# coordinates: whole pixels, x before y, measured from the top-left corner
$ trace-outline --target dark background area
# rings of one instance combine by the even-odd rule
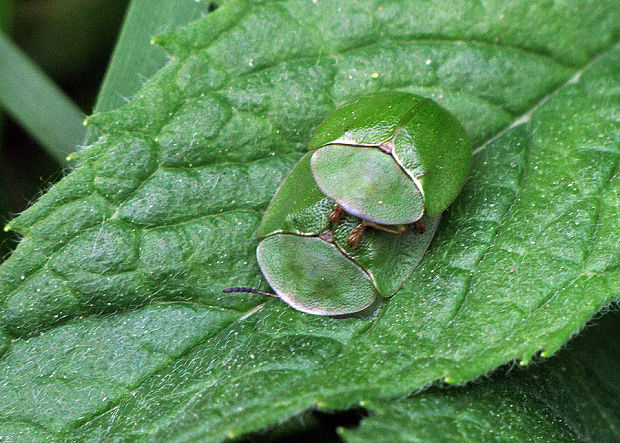
[[[87,116],[91,113],[123,19],[129,0],[0,0],[4,4],[0,12],[0,27],[19,47],[38,66],[75,102]],[[25,131],[13,120],[0,110],[0,225],[4,226],[6,222],[25,209],[63,175],[62,167]],[[6,233],[0,230],[0,263],[17,244],[18,236],[13,233]]]

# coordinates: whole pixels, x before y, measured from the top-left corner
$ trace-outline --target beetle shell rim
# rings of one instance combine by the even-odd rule
[[[388,223],[367,213],[362,209],[353,207],[345,200],[336,196],[326,188],[322,180],[317,179],[316,166],[316,160],[321,153],[321,149],[340,146],[344,148],[349,146],[353,149],[374,149],[381,150],[376,146],[367,146],[336,144],[329,144],[314,151],[311,158],[311,168],[316,184],[323,193],[333,200],[348,213],[363,220],[366,220],[377,224],[388,225],[411,224],[421,219],[425,213],[424,194],[421,190],[420,184],[418,180],[412,178],[392,154],[381,153],[387,156],[398,166],[398,169],[410,180],[420,196],[422,206],[418,213],[414,213],[406,218],[395,220]]]
[[[262,265],[263,261],[262,258],[265,241],[274,236],[270,235],[262,240],[259,244],[256,251],[257,260],[264,276],[267,281],[276,294],[278,298],[290,306],[299,311],[311,314],[325,316],[333,316],[354,314],[364,310],[370,306],[376,301],[378,292],[374,280],[363,268],[334,245],[339,254],[359,270],[368,281],[373,291],[374,297],[365,304],[350,310],[328,311],[313,308],[299,302],[287,293],[269,273],[264,270]],[[277,235],[288,235],[303,238],[319,238],[315,236],[301,236],[294,234],[274,234]]]

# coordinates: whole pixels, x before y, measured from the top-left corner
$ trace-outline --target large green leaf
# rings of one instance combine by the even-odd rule
[[[158,71],[167,62],[167,56],[164,50],[152,44],[151,40],[152,34],[169,31],[196,19],[208,12],[208,6],[192,0],[132,0],[127,12],[125,21],[104,79],[94,108],[96,112],[112,110],[122,105],[139,90],[143,82]]]
[[[448,382],[468,381],[514,358],[526,362],[538,351],[551,356],[600,308],[618,297],[618,152],[617,95],[620,48],[616,42],[619,17],[613,2],[550,4],[523,2],[465,5],[460,2],[433,7],[419,2],[324,1],[228,2],[196,24],[158,39],[175,57],[147,83],[135,99],[119,110],[91,117],[103,135],[91,148],[76,155],[79,166],[9,226],[25,235],[19,247],[0,269],[3,368],[0,377],[0,434],[90,439],[139,438],[216,440],[269,426],[310,407],[337,408],[413,392],[440,378]],[[320,318],[296,312],[280,302],[251,294],[221,294],[221,288],[237,285],[266,287],[253,258],[256,245],[252,235],[276,187],[299,157],[314,128],[333,107],[357,95],[380,89],[403,89],[431,96],[458,115],[477,148],[466,189],[444,216],[431,249],[409,281],[373,320]]]
[[[432,441],[455,442],[528,441],[551,442],[578,442],[569,427],[541,402],[519,391],[515,392],[505,388],[472,386],[465,391],[430,391],[412,399],[372,402],[366,406],[374,412],[372,416],[363,420],[359,429],[341,431],[346,441],[353,442],[421,442]]]
[[[544,365],[533,365],[522,371],[512,369],[508,375],[499,373],[483,383],[477,383],[467,387],[447,390],[433,389],[412,398],[373,402],[367,405],[373,412],[372,416],[363,420],[360,427],[354,430],[341,430],[341,435],[350,442],[380,441],[431,441],[441,434],[443,441],[562,441],[614,442],[620,440],[620,387],[619,381],[620,349],[617,345],[620,335],[620,312],[614,312],[597,321],[595,327],[591,327]]]
[[[202,4],[194,0],[132,0],[127,10],[124,23],[116,44],[95,104],[93,112],[110,111],[122,105],[139,90],[145,80],[155,74],[167,62],[167,55],[161,47],[154,45],[151,39],[152,34],[166,32],[187,24],[214,8],[212,1],[209,5]],[[90,126],[85,137],[85,145],[95,142],[98,134],[95,128]]]
[[[0,73],[0,109],[4,110],[22,125],[46,150],[50,155],[61,164],[65,162],[67,155],[74,150],[85,132],[83,125],[84,116],[80,110],[46,74],[37,66],[0,30],[0,62],[2,66]]]

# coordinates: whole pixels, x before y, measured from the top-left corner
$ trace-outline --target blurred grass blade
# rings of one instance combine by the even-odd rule
[[[53,157],[62,164],[66,163],[66,158],[82,140],[85,129],[82,123],[84,115],[60,89],[0,31],[0,106],[16,119],[46,150]]]
[[[133,0],[130,5],[117,43],[109,65],[93,112],[102,112],[115,109],[127,102],[142,86],[145,80],[162,68],[168,59],[166,52],[158,46],[151,43],[151,39],[154,35],[172,30],[193,21],[211,9],[211,3],[206,2],[200,3],[194,0]],[[92,143],[95,139],[95,131],[89,128],[86,135],[85,144]]]

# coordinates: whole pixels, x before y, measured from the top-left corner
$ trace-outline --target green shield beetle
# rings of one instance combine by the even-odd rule
[[[257,249],[257,263],[276,295],[248,288],[227,288],[224,292],[252,292],[276,296],[297,310],[318,315],[343,315],[362,311],[374,304],[378,295],[387,298],[394,294],[410,276],[424,254],[439,222],[439,216],[455,198],[464,184],[469,168],[471,148],[463,128],[451,114],[432,101],[413,94],[400,92],[381,92],[358,98],[334,110],[319,126],[309,145],[309,149],[281,184],[264,215],[257,233],[261,240]]]

